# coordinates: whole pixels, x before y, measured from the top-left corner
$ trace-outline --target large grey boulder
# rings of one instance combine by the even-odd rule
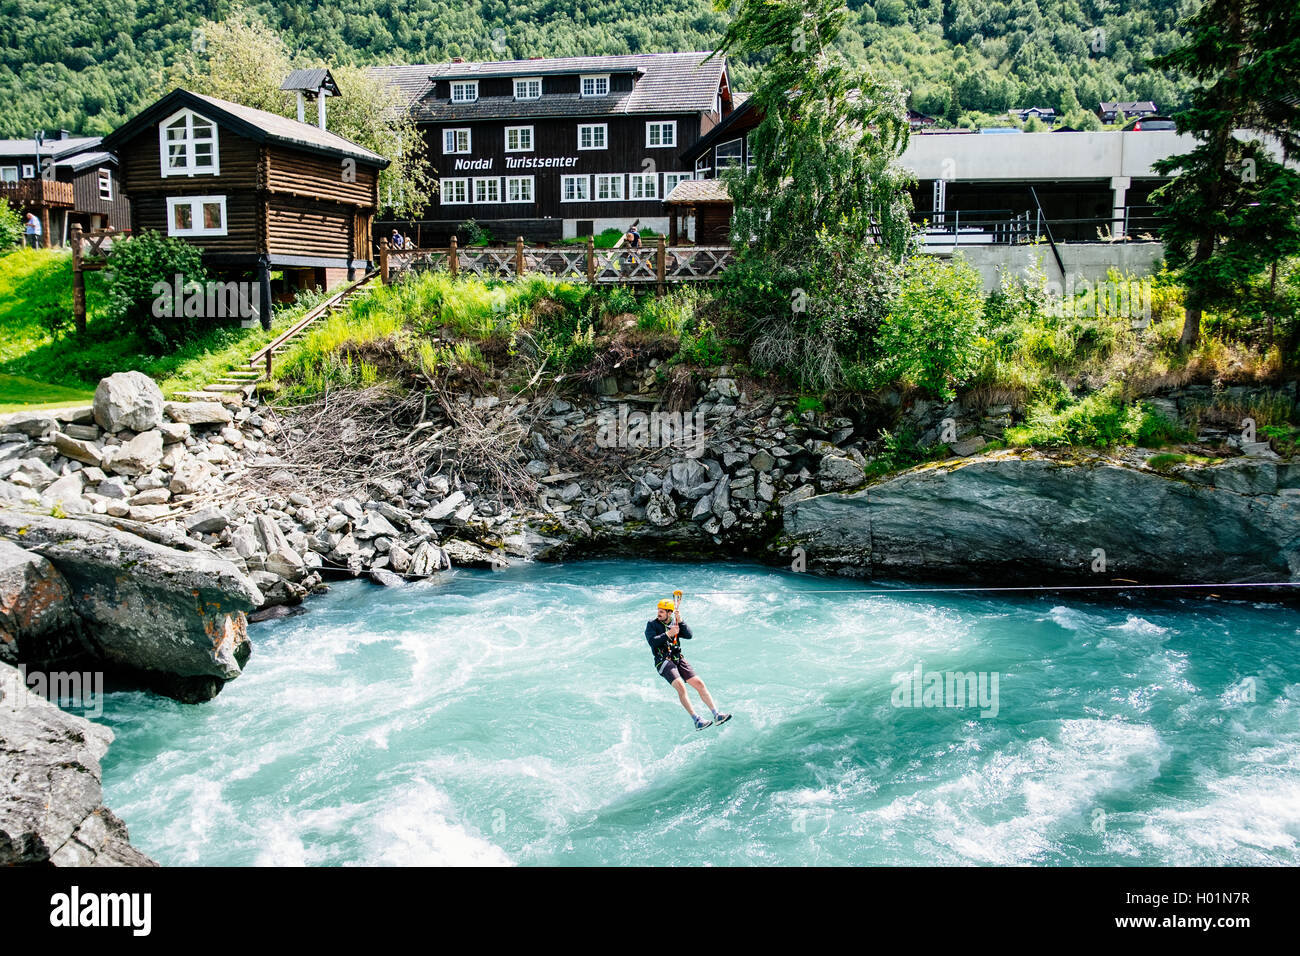
[[[428,576],[440,570],[450,569],[451,565],[450,557],[439,547],[428,542],[422,542],[416,549],[411,558],[407,572],[410,576]]]
[[[229,561],[193,542],[183,551],[129,532],[130,522],[119,522],[119,527],[82,519],[58,519],[30,512],[0,509],[0,537],[23,541],[23,547],[48,559],[71,587],[73,608],[97,657],[133,673],[162,692],[185,701],[210,700],[225,682],[238,676],[251,648],[247,645],[246,612],[262,605],[262,593]]]
[[[127,827],[102,802],[100,761],[114,737],[111,729],[63,711],[27,688],[22,672],[0,662],[0,865],[115,866],[153,866],[153,861],[130,845]]]
[[[166,402],[165,413],[173,422],[191,425],[224,424],[231,422],[233,417],[231,411],[218,401],[208,402],[196,401],[194,402]]]
[[[671,496],[661,491],[655,491],[650,495],[645,507],[646,513],[646,520],[655,527],[666,527],[674,523],[677,519],[677,510]]]
[[[137,435],[129,441],[117,446],[111,446],[104,449],[101,467],[119,474],[133,476],[147,474],[161,462],[163,455],[163,442],[161,433],[155,429]]]
[[[1238,489],[1268,486],[1242,481],[1240,471],[1205,468],[1203,476],[1233,475],[1232,491],[1189,480],[1188,474],[1164,475],[1099,454],[1050,455],[1036,452],[1005,451],[916,468],[853,493],[821,495],[800,501],[785,500],[785,534],[806,550],[809,562],[871,576],[912,576],[1050,585],[1064,582],[1108,584],[1113,577],[1152,583],[1283,582],[1300,578],[1300,509],[1284,494],[1247,494]],[[1093,571],[1104,555],[1105,571]]]
[[[0,537],[0,661],[15,663],[21,660],[47,660],[62,656],[65,639],[75,633],[78,621],[72,609],[72,593],[66,582],[47,559]]]
[[[126,429],[136,432],[145,432],[157,427],[162,420],[164,402],[161,390],[149,376],[137,371],[118,372],[101,380],[96,389],[93,406],[95,422],[108,433]]]
[[[70,458],[92,466],[100,466],[102,462],[102,450],[92,442],[71,437],[64,433],[60,432],[55,434],[55,445],[60,454]]]

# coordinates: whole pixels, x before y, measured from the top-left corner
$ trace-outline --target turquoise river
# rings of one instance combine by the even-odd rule
[[[1019,595],[853,593],[863,584],[744,565],[607,561],[455,573],[390,590],[350,581],[311,601],[306,615],[251,627],[255,651],[243,675],[209,703],[193,707],[133,691],[108,694],[102,718],[118,735],[104,762],[105,802],[128,823],[134,845],[166,865],[644,864],[792,864],[1297,865],[1300,861],[1300,629],[1294,609],[1242,600],[1109,597],[1104,604],[1055,593]],[[697,636],[683,650],[733,721],[697,732],[654,666],[642,633],[657,600],[676,587],[687,592],[682,614]]]

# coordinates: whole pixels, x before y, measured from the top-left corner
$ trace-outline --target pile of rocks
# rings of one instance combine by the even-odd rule
[[[724,368],[700,388],[699,400],[685,414],[674,417],[660,412],[639,411],[641,403],[653,402],[636,395],[554,400],[549,414],[541,419],[533,435],[527,469],[541,484],[534,520],[575,538],[606,538],[623,534],[689,537],[721,544],[726,538],[748,538],[766,533],[785,505],[821,493],[863,485],[871,448],[850,419],[796,413],[789,402],[753,399]],[[571,472],[565,465],[572,460],[593,461],[597,466]]]

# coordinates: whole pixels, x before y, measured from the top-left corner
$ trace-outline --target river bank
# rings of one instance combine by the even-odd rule
[[[1226,425],[1200,427],[1196,442],[1172,453],[1138,449],[1092,452],[986,448],[1023,410],[1011,405],[921,402],[887,394],[856,417],[799,410],[794,401],[720,371],[686,393],[668,394],[651,369],[635,376],[609,375],[588,392],[510,395],[465,391],[420,397],[381,389],[339,394],[294,410],[278,408],[250,390],[210,402],[168,403],[146,377],[127,373],[104,380],[93,407],[9,416],[0,426],[0,537],[5,543],[0,660],[40,668],[87,666],[111,670],[117,678],[183,701],[208,701],[241,672],[252,650],[246,622],[293,614],[307,595],[327,588],[325,577],[362,576],[387,587],[461,567],[503,569],[514,563],[615,555],[760,561],[825,574],[988,583],[1077,584],[1288,582],[1300,571],[1300,466]],[[892,404],[892,417],[918,434],[933,460],[897,473],[876,421]],[[1171,417],[1200,421],[1210,390],[1193,387],[1155,398]],[[1231,397],[1239,406],[1258,399],[1295,401],[1294,384]]]

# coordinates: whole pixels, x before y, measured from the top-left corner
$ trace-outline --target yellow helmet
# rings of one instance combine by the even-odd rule
[[[671,611],[675,609],[675,604],[673,600],[665,599],[659,602],[657,606],[659,609]]]

